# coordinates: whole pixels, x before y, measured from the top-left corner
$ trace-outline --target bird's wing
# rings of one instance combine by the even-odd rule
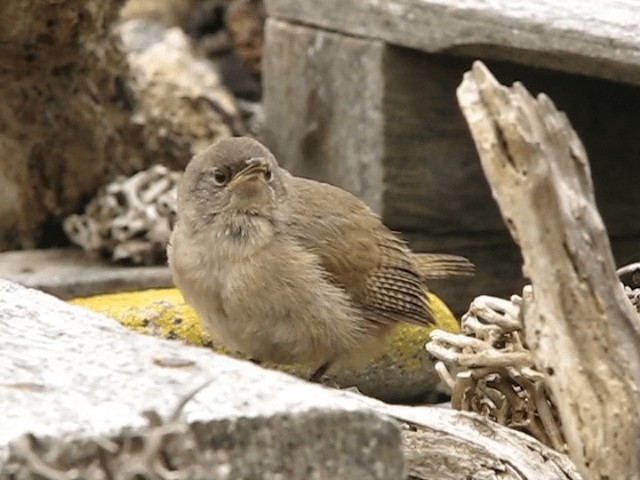
[[[411,258],[411,254],[404,243],[386,229],[377,240],[377,248],[380,253],[378,265],[372,269],[366,279],[366,288],[364,292],[364,308],[372,313],[372,320],[380,323],[403,322],[424,326],[434,324],[434,319],[429,304],[426,287]]]
[[[421,325],[429,325],[434,323],[428,302],[427,291],[410,252],[403,241],[394,235],[364,203],[351,194],[331,185],[290,176],[294,188],[289,190],[291,209],[286,216],[287,233],[308,250],[316,254],[331,281],[343,287],[355,302],[361,306],[366,318],[377,324],[389,324],[405,322]]]

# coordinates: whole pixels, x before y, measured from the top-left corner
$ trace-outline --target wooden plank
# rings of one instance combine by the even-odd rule
[[[378,0],[326,0],[315,2],[302,2],[298,0],[266,0],[268,14],[273,17],[351,35],[380,40],[390,44],[413,48],[427,52],[454,52],[461,55],[512,61],[520,63],[636,84],[640,84],[640,10],[636,0],[605,0],[586,2],[579,0],[566,0],[562,2],[551,0],[520,1],[504,0]]]
[[[418,251],[442,251],[466,255],[479,266],[477,278],[451,282],[434,282],[434,290],[458,313],[464,312],[473,298],[481,293],[507,297],[521,289],[520,255],[512,246],[480,168],[472,141],[455,99],[455,90],[471,60],[451,56],[435,55],[323,30],[270,19],[267,26],[267,40],[264,61],[265,140],[283,165],[295,173],[336,184],[363,198],[390,227],[403,232]],[[640,89],[633,86],[500,62],[491,62],[492,70],[504,81],[524,80],[533,91],[545,91],[568,113],[590,154],[599,206],[613,240],[618,266],[637,259],[637,239],[640,232],[640,218],[636,213],[640,190],[635,187],[640,173],[640,148],[636,139],[640,124],[635,112],[640,110]]]
[[[470,60],[429,54],[270,19],[268,23],[264,65],[265,141],[283,165],[295,173],[336,184],[363,198],[395,230],[434,234],[475,234],[504,232],[504,226],[483,175],[468,131],[455,99],[455,90]],[[639,131],[640,89],[627,85],[492,61],[491,68],[504,81],[522,80],[533,90],[547,92],[570,116],[590,153],[600,208],[611,234],[619,237],[640,235],[640,218],[636,213],[640,195],[636,180],[640,174],[640,146],[636,140]]]
[[[115,292],[120,292],[158,288],[168,288],[174,286],[169,269],[166,265],[156,266],[138,266],[116,265],[92,256],[77,248],[66,248],[64,249],[49,249],[0,252],[0,278],[10,280],[30,288],[36,288],[64,299],[68,299]]]
[[[380,42],[367,41],[270,20],[266,27],[265,52],[263,56],[264,88],[264,105],[267,121],[264,127],[265,142],[283,165],[292,172],[336,184],[360,197],[380,214],[382,207],[382,189],[383,126],[382,109],[383,78],[381,67],[384,45]]]
[[[438,232],[502,231],[502,222],[484,181],[479,181],[481,172],[468,131],[457,108],[453,93],[459,80],[458,69],[413,51],[269,19],[266,30],[267,39],[263,67],[264,75],[265,141],[284,167],[296,174],[336,184],[360,197],[393,229]],[[477,215],[466,215],[473,208]]]

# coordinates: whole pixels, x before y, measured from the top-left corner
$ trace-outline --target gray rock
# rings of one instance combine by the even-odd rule
[[[246,134],[246,128],[242,120],[233,95],[223,84],[216,66],[209,60],[199,56],[190,40],[180,27],[161,29],[156,22],[132,20],[119,24],[117,30],[127,50],[126,56],[134,85],[138,94],[138,109],[130,120],[144,130],[151,129],[160,132],[160,137],[166,136],[165,141],[145,145],[145,154],[157,154],[157,163],[162,163],[167,150],[188,148],[184,155],[183,162],[222,137]]]
[[[174,286],[167,266],[132,267],[111,264],[89,255],[78,249],[50,249],[48,250],[36,250],[14,251],[0,253],[0,278],[11,280],[24,286],[39,289],[65,299],[108,293],[156,288],[168,288]]]
[[[167,31],[167,27],[160,22],[140,20],[141,19],[134,19],[122,23],[120,30],[120,37],[127,51],[139,54],[144,52],[154,45],[163,41]]]
[[[523,479],[554,478],[580,480],[570,460],[526,435],[508,429],[476,415],[440,408],[392,406],[360,395],[332,390],[194,347],[135,334],[103,316],[67,304],[48,295],[0,279],[0,372],[0,480],[41,478],[54,479],[153,478],[300,480],[304,479],[405,479],[405,449],[412,479],[465,478],[480,472],[488,478]],[[411,426],[403,435],[393,417]]]
[[[405,468],[398,423],[373,411],[353,397],[250,364],[211,353],[203,349],[131,333],[110,319],[7,281],[0,281],[0,370],[2,374],[0,392],[0,479],[48,478],[131,478],[137,474],[152,478],[197,478],[220,479],[404,479]],[[193,397],[174,421],[169,418],[182,398],[209,379],[210,383]],[[148,421],[141,413],[155,411],[156,423]]]

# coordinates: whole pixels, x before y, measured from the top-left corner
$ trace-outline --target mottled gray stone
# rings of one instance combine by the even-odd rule
[[[345,394],[194,347],[132,333],[106,317],[67,304],[48,295],[0,279],[0,372],[0,412],[0,478],[28,479],[47,469],[63,478],[106,478],[131,478],[135,471],[164,478],[163,467],[187,478],[230,479],[404,479],[405,468],[399,425]],[[180,420],[160,426],[151,426],[141,413],[150,409],[166,420],[183,397],[208,379],[212,382],[186,404]]]

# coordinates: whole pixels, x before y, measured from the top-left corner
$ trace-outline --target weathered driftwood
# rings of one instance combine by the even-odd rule
[[[532,307],[533,293],[530,285],[524,288],[522,297],[513,294],[509,301],[499,298],[484,296],[475,298],[461,320],[461,333],[453,334],[439,330],[433,331],[425,348],[440,361],[434,365],[441,378],[449,387],[452,393],[451,404],[454,409],[476,412],[501,424],[528,433],[558,451],[566,453],[566,443],[562,435],[557,411],[542,373],[535,368],[532,356],[523,339],[523,312]],[[640,280],[640,264],[636,263],[620,268],[617,272],[626,296],[640,314],[640,289],[637,285]]]
[[[483,168],[510,232],[522,250],[525,274],[532,282],[534,298],[524,312],[525,339],[532,352],[535,365],[543,373],[558,410],[570,456],[586,478],[640,478],[640,320],[618,282],[606,230],[597,210],[586,152],[565,115],[557,111],[549,98],[543,94],[534,99],[520,83],[510,88],[502,87],[481,62],[476,62],[459,87],[458,98],[480,155]]]
[[[501,424],[529,433],[540,441],[560,452],[566,452],[565,442],[558,424],[557,412],[549,395],[542,373],[535,368],[531,354],[522,341],[523,328],[522,319],[523,304],[531,298],[531,287],[526,287],[522,297],[515,295],[509,300],[484,296],[476,298],[471,304],[467,313],[461,317],[461,334],[453,334],[437,330],[432,332],[430,341],[426,346],[427,350],[441,361],[435,365],[442,378],[449,386],[452,392],[451,404],[454,409],[475,412]]]
[[[410,478],[422,480],[457,480],[462,478],[491,479],[496,478],[514,480],[534,479],[577,480],[581,478],[572,462],[564,455],[550,449],[526,434],[506,428],[476,414],[435,407],[384,406],[379,411],[405,422],[404,444]]]
[[[307,3],[296,0],[266,0],[268,14],[272,17],[356,36],[381,40],[389,44],[408,47],[427,52],[453,52],[466,56],[496,58],[563,71],[640,84],[640,31],[629,26],[637,24],[638,13],[636,0],[603,0],[596,2],[584,2],[580,0],[566,0],[560,4],[552,0],[516,2],[508,0],[397,0],[392,2],[381,0],[329,0]]]
[[[3,375],[0,384],[0,479],[27,479],[37,475],[50,479],[132,478],[137,474],[149,478],[268,479],[310,479],[343,478],[404,480],[407,466],[414,479],[495,478],[524,480],[580,478],[570,460],[531,438],[473,414],[432,407],[392,406],[363,396],[312,385],[289,376],[215,354],[207,350],[131,333],[107,318],[64,303],[52,297],[0,280],[0,369]],[[211,382],[196,394],[172,420],[177,405],[207,380]],[[390,416],[406,424],[403,447],[398,425]]]

